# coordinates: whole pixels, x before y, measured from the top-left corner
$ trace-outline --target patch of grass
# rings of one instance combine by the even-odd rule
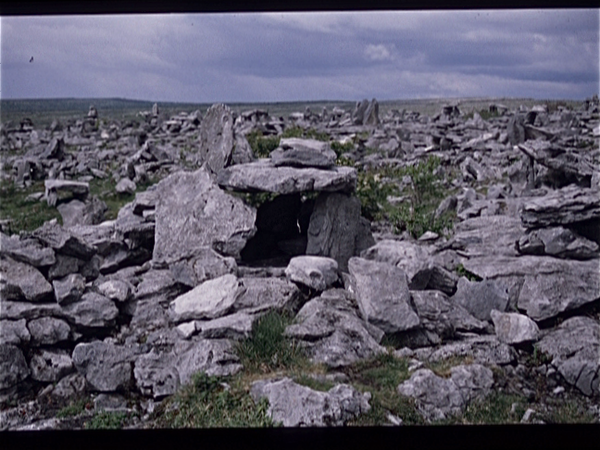
[[[27,188],[20,188],[15,185],[12,180],[2,180],[0,183],[0,220],[11,219],[10,228],[10,233],[17,233],[21,231],[32,231],[42,226],[44,222],[55,218],[62,224],[62,217],[56,208],[51,207],[44,201],[29,201],[25,198],[32,193],[41,192],[45,190],[44,185],[42,181],[36,182]]]
[[[258,130],[254,130],[246,135],[249,144],[255,156],[259,158],[268,158],[271,152],[279,146],[280,138],[279,136],[263,136],[262,132]]]
[[[192,383],[184,387],[174,396],[168,399],[164,408],[164,412],[157,421],[158,427],[179,428],[257,427],[271,427],[275,425],[267,414],[268,402],[265,398],[256,404],[245,390],[230,388],[225,388],[219,378],[209,376],[203,373],[194,375]]]
[[[482,281],[483,279],[477,275],[469,271],[464,267],[462,263],[461,263],[457,266],[456,271],[458,275],[458,276],[462,277],[462,276],[466,277],[469,281]]]
[[[57,413],[57,417],[62,418],[71,417],[79,415],[86,411],[87,409],[91,409],[93,405],[88,398],[81,398],[71,402],[71,403],[61,409]]]
[[[347,142],[343,144],[337,141],[333,141],[330,145],[332,150],[336,153],[337,157],[340,158],[343,154],[348,152],[354,150],[354,146],[355,147],[353,142]]]
[[[557,403],[557,407],[553,408],[547,413],[540,414],[543,421],[548,424],[588,423],[598,423],[598,417],[593,414],[588,410],[585,409],[583,405],[572,399],[566,399]]]
[[[390,413],[401,418],[404,424],[414,425],[425,423],[417,411],[413,400],[397,393],[397,386],[404,381],[409,378],[408,363],[405,359],[397,358],[390,354],[382,354],[370,360],[360,362],[345,369],[346,373],[349,377],[353,386],[361,392],[370,392],[372,396],[370,401],[371,409],[368,413],[362,415],[351,421],[348,425],[361,426],[380,426],[389,423],[387,417]]]
[[[361,214],[369,220],[381,220],[384,216],[384,212],[388,204],[387,197],[397,192],[397,189],[389,183],[383,182],[381,174],[376,171],[358,171],[356,194],[361,203]]]
[[[527,401],[524,397],[497,392],[494,392],[485,398],[476,400],[469,403],[462,415],[450,417],[440,423],[446,425],[455,424],[468,424],[472,425],[487,424],[500,424],[519,423],[527,408]]]
[[[99,179],[95,178],[90,181],[90,196],[95,196],[106,203],[107,207],[107,210],[105,214],[105,220],[112,220],[116,218],[120,209],[125,205],[135,199],[135,194],[117,193],[115,189],[117,183],[110,177],[103,179]],[[143,182],[136,183],[136,193],[144,191],[155,182],[151,179],[148,179]]]
[[[281,136],[283,138],[296,138],[313,139],[326,142],[329,142],[330,136],[328,133],[319,131],[312,128],[304,129],[298,126],[292,126],[284,130]]]
[[[541,350],[536,346],[534,346],[532,354],[528,361],[532,366],[536,367],[547,364],[551,363],[553,359],[552,357]]]
[[[410,185],[401,192],[408,200],[397,206],[389,208],[388,215],[397,232],[407,231],[416,239],[428,230],[441,234],[447,229],[451,229],[456,216],[452,211],[439,217],[435,217],[436,209],[448,193],[443,183],[444,176],[440,166],[442,161],[437,157],[431,155],[428,159],[415,165],[396,170],[396,177],[410,176]]]
[[[130,417],[129,413],[121,412],[113,412],[103,411],[93,416],[90,420],[86,421],[84,425],[84,429],[121,429],[127,422]]]
[[[282,369],[287,369],[308,364],[306,354],[293,341],[283,335],[285,329],[293,320],[290,316],[272,311],[259,318],[254,324],[251,337],[237,344],[237,353],[245,369],[249,371],[266,373]]]
[[[329,391],[331,388],[335,387],[339,383],[332,381],[314,378],[306,374],[301,374],[293,378],[295,382],[301,385],[306,386],[314,390],[325,392]]]

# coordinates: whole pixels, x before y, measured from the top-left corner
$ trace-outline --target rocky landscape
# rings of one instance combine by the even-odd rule
[[[0,237],[0,429],[9,430],[223,426],[312,426],[495,423],[599,422],[600,340],[600,181],[598,169],[600,136],[599,102],[597,96],[574,108],[544,104],[513,109],[493,102],[485,110],[462,113],[460,104],[446,104],[433,117],[402,109],[380,114],[377,100],[358,102],[352,111],[335,108],[274,117],[259,109],[236,113],[221,103],[204,110],[162,118],[158,106],[140,113],[138,121],[104,120],[94,106],[79,120],[38,129],[31,120],[2,124],[0,142],[3,212]],[[55,217],[33,226],[20,221],[18,205]],[[29,194],[20,205],[15,200],[22,191]]]

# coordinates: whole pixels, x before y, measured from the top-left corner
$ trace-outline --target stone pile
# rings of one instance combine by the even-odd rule
[[[394,356],[411,360],[411,377],[396,387],[399,395],[410,397],[427,422],[448,418],[502,386],[502,376],[516,381],[506,390],[529,396],[536,388],[522,360],[533,352],[548,355],[537,373],[555,396],[581,394],[596,400],[600,394],[599,253],[598,102],[592,99],[579,110],[550,112],[544,106],[516,112],[500,105],[489,106],[495,117],[485,121],[476,113],[466,120],[456,105],[447,105],[433,118],[406,111],[393,111],[380,120],[378,101],[362,101],[351,114],[338,108],[317,114],[308,110],[285,120],[256,109],[236,116],[226,105],[214,105],[204,114],[180,114],[162,122],[156,107],[140,127],[128,124],[91,127],[85,124],[98,116],[94,108],[82,122],[38,131],[28,124],[2,128],[2,149],[20,149],[24,155],[5,158],[2,166],[12,168],[11,180],[21,185],[44,179],[46,192],[37,199],[59,207],[64,223],[48,222],[36,230],[18,235],[0,234],[0,428],[58,428],[61,420],[41,414],[38,401],[64,404],[81,392],[92,392],[107,403],[126,404],[129,399],[143,414],[191,380],[194,372],[231,376],[243,369],[234,344],[249,337],[256,320],[269,311],[284,311],[296,317],[284,334],[305,349],[312,361],[334,371],[390,351],[384,344],[395,343]],[[455,186],[463,191],[444,200],[438,211],[455,210],[459,219],[449,239],[430,234],[417,240],[378,231],[361,215],[356,168],[337,165],[330,143],[298,138],[282,139],[269,158],[256,159],[244,136],[252,129],[276,135],[292,124],[326,130],[338,142],[357,142],[345,156],[360,167],[403,166],[434,154],[459,171]],[[340,426],[369,411],[371,396],[341,382],[327,392],[316,391],[285,378],[257,380],[250,389],[253,399],[267,398],[271,417],[287,426]],[[136,192],[129,184],[144,181],[151,174],[162,179],[122,208],[115,220],[104,221],[102,203],[89,194],[89,180],[112,176],[124,192]],[[445,379],[423,366],[461,357]],[[256,208],[243,199],[258,194],[270,197]],[[182,157],[181,150],[192,143],[198,150]],[[35,412],[22,418],[14,411],[26,407]],[[472,187],[487,187],[484,195]]]

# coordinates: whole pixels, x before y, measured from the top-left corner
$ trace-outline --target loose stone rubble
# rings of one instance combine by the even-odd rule
[[[31,121],[1,127],[0,151],[17,151],[2,160],[3,176],[21,187],[43,179],[46,189],[35,198],[59,209],[63,222],[50,221],[33,231],[10,236],[10,223],[3,223],[0,239],[0,429],[60,429],[62,419],[44,414],[40,398],[50,398],[63,405],[82,393],[94,394],[99,408],[133,408],[145,414],[150,405],[174,394],[199,371],[223,377],[243,371],[235,342],[249,338],[256,320],[269,311],[286,312],[295,318],[283,334],[305,350],[312,362],[337,370],[391,351],[397,358],[410,358],[412,375],[396,387],[398,394],[412,399],[426,422],[453,417],[500,387],[504,376],[516,380],[511,388],[524,395],[533,392],[523,361],[535,357],[551,395],[581,395],[597,401],[599,394],[600,221],[598,104],[597,97],[576,110],[536,108],[513,111],[502,105],[490,104],[491,119],[485,120],[477,113],[466,120],[457,104],[447,105],[432,117],[409,111],[382,112],[376,99],[359,101],[352,112],[337,107],[319,114],[307,110],[284,120],[259,109],[238,114],[225,105],[214,105],[205,112],[182,113],[165,120],[157,108],[140,114],[145,123],[101,123],[93,105],[83,120],[35,131]],[[418,240],[391,234],[362,217],[355,168],[337,165],[331,142],[355,144],[345,155],[359,167],[403,166],[436,155],[458,172],[455,191],[438,207],[437,215],[456,210],[458,221],[449,237],[429,232]],[[370,395],[343,383],[321,393],[282,377],[255,381],[249,392],[256,401],[266,397],[269,417],[285,426],[341,426],[370,411]],[[331,143],[299,138],[283,139],[267,159],[254,156],[245,136],[255,129],[274,136],[291,126],[328,132]],[[89,193],[91,179],[118,179],[117,190],[133,197],[114,220],[104,220],[106,205]],[[456,358],[460,360],[444,379],[425,366]],[[271,197],[254,207],[241,197],[269,192]],[[163,180],[141,192],[134,191],[150,177]],[[192,142],[197,151],[184,151]]]

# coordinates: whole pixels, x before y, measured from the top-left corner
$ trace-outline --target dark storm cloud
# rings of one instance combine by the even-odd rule
[[[483,11],[257,14],[171,15],[2,18],[2,98],[85,96],[120,97],[180,101],[282,101],[286,100],[385,98],[468,96],[531,96],[541,98],[583,98],[598,92],[598,10]]]

